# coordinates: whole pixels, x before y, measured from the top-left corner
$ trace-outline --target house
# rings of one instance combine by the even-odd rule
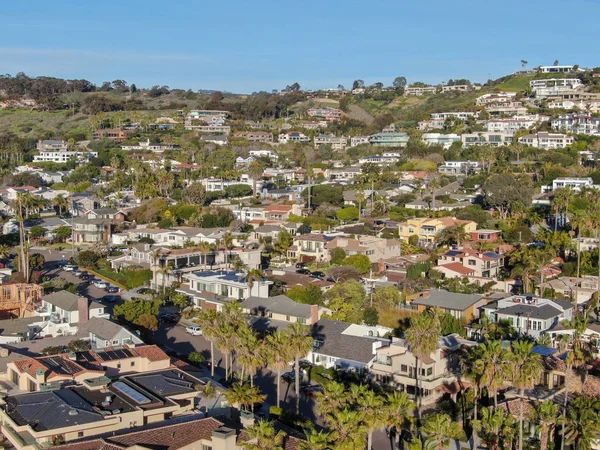
[[[391,133],[377,133],[369,136],[369,143],[374,146],[385,147],[406,147],[409,139],[408,133]]]
[[[458,262],[466,269],[472,272],[474,277],[497,279],[501,270],[504,266],[504,256],[491,252],[484,252],[467,249],[460,249],[456,250],[452,249],[442,254],[438,259],[438,268],[450,264]]]
[[[241,302],[241,306],[244,312],[250,316],[250,322],[254,328],[262,331],[285,328],[291,324],[296,323],[300,323],[306,325],[314,325],[319,319],[319,306],[298,303],[283,294],[277,296],[264,298],[256,297],[249,297]]]
[[[518,92],[496,92],[494,93],[488,93],[482,95],[476,99],[476,106],[486,106],[490,104],[494,104],[501,103],[507,101],[513,100],[516,96]]]
[[[399,239],[408,241],[409,238],[414,235],[418,236],[418,241],[426,243],[431,243],[435,242],[435,238],[438,233],[446,228],[458,225],[462,225],[467,233],[475,231],[477,227],[477,223],[472,221],[455,219],[455,217],[441,217],[439,218],[419,218],[409,219],[399,224]]]
[[[339,169],[325,169],[325,178],[330,180],[343,181],[352,181],[363,173],[360,167],[346,167]]]
[[[595,187],[592,177],[559,177],[552,180],[552,185],[545,186],[541,187],[543,192],[553,191],[564,188],[569,188],[575,191],[580,191],[584,188],[591,188]]]
[[[0,344],[10,344],[34,339],[40,335],[43,323],[41,322],[39,317],[33,316],[31,317],[15,318],[0,320]]]
[[[438,172],[442,174],[451,175],[462,175],[466,176],[478,173],[482,170],[482,166],[480,162],[476,161],[446,161],[438,167]]]
[[[80,193],[75,193],[70,196],[71,210],[71,214],[78,217],[80,212],[83,213],[87,211],[99,208],[99,203],[94,195],[90,194]]]
[[[277,204],[273,204],[268,206],[264,207],[262,213],[265,220],[272,220],[287,221],[292,214],[298,216],[302,215],[302,205],[298,204],[287,205]]]
[[[422,131],[427,131],[435,129],[444,129],[445,127],[445,119],[429,119],[431,120],[427,120],[419,121],[418,124],[417,128]]]
[[[310,137],[299,131],[291,131],[287,133],[281,133],[278,139],[279,143],[283,143],[283,144],[287,143],[296,142],[310,142]]]
[[[75,243],[93,243],[104,242],[106,243],[111,241],[112,221],[105,219],[89,219],[85,217],[83,218],[76,218],[72,220],[73,232],[73,238]]]
[[[579,278],[575,277],[560,277],[544,280],[544,291],[547,289],[551,289],[556,293],[564,296],[565,298],[570,299],[580,305],[588,303],[593,297],[598,290],[598,277],[590,276],[584,276]]]
[[[551,123],[553,129],[559,131],[564,131],[577,134],[595,135],[600,133],[600,119],[591,115],[585,114],[565,114],[567,115],[562,115],[557,118],[552,120]]]
[[[422,136],[422,140],[429,145],[441,145],[445,149],[449,149],[454,142],[461,142],[461,137],[457,134],[453,134],[431,133],[424,133]]]
[[[38,154],[33,156],[33,162],[52,162],[62,164],[74,159],[80,162],[87,162],[93,158],[97,157],[99,153],[92,151],[81,151],[59,150],[41,150]]]
[[[121,142],[125,141],[128,137],[126,133],[120,129],[99,129],[93,133],[92,138],[93,140],[97,140],[106,139]]]
[[[401,156],[399,152],[385,152],[381,155],[375,155],[363,157],[359,159],[359,165],[370,164],[374,164],[380,166],[386,166],[394,164],[400,161]]]
[[[501,232],[500,230],[491,230],[480,229],[470,232],[470,240],[473,242],[491,242],[489,243],[497,242]]]
[[[149,139],[146,142],[142,141],[135,145],[122,145],[120,149],[128,151],[134,150],[139,151],[148,151],[160,153],[169,150],[173,150],[179,148],[179,146],[175,144],[161,144],[151,143]]]
[[[406,393],[413,398],[418,397],[423,404],[431,405],[446,394],[450,394],[453,399],[463,388],[460,373],[460,355],[467,349],[476,345],[478,343],[461,338],[457,333],[439,338],[436,348],[429,356],[418,360],[421,373],[417,377],[417,359],[404,339],[393,338],[390,344],[376,349],[376,357],[370,368],[370,372],[377,383]]]
[[[383,337],[392,331],[384,327],[371,327],[332,320],[322,319],[312,326],[311,336],[314,340],[313,348],[308,354],[305,359],[313,364],[325,367],[354,372],[366,372],[375,358],[377,349],[389,343],[389,339]]]
[[[225,271],[221,272],[207,270],[188,273],[183,275],[184,283],[176,291],[190,297],[195,306],[204,309],[216,309],[220,311],[223,304],[233,300],[242,300],[252,296],[263,298],[268,297],[268,290],[272,282],[268,280],[255,280],[250,287],[245,274],[240,272]]]
[[[336,236],[330,241],[326,243],[325,248],[330,251],[335,248],[340,248],[345,250],[347,256],[360,255],[368,256],[370,263],[375,263],[382,259],[393,258],[401,255],[401,244],[399,240],[381,238],[370,236],[359,236],[355,239],[344,236]]]
[[[488,131],[486,132],[466,133],[461,135],[462,144],[466,147],[488,145],[496,147],[505,146],[512,144],[514,137],[513,133],[497,132],[492,132]]]
[[[329,253],[326,247],[326,243],[332,240],[332,238],[319,234],[305,234],[303,235],[297,235],[294,237],[293,244],[288,250],[288,258],[305,262],[313,261],[320,262],[325,262],[329,260]]]
[[[563,73],[572,72],[576,70],[574,65],[553,65],[549,66],[539,66],[538,71],[542,73]]]
[[[312,285],[317,287],[324,293],[331,289],[335,284],[335,282],[324,280],[307,275],[279,269],[272,269],[269,278],[281,283],[282,285],[282,289],[286,292],[290,289],[296,286],[306,287]]]
[[[354,147],[359,145],[368,144],[369,144],[369,136],[354,136],[350,138],[350,147]]]
[[[438,91],[436,86],[425,86],[421,87],[409,86],[404,89],[404,96],[421,96],[430,94],[434,94]]]
[[[556,133],[538,132],[539,133],[525,135],[519,138],[518,142],[525,145],[545,149],[551,149],[564,148],[574,143],[574,137],[560,133]]]
[[[110,315],[104,306],[100,303],[88,300],[87,298],[63,290],[43,296],[41,300],[41,307],[38,308],[35,313],[44,323],[41,327],[41,333],[44,335],[62,335],[75,334],[79,325],[85,323],[91,318],[97,317],[109,319]]]
[[[537,338],[544,332],[552,328],[564,320],[571,320],[573,316],[576,305],[566,300],[557,299],[552,300],[536,297],[530,294],[525,295],[513,295],[489,303],[481,308],[482,313],[489,317],[495,323],[505,320],[509,321],[514,328],[521,334]]]
[[[36,145],[36,149],[40,152],[45,151],[50,151],[54,152],[67,151],[69,143],[63,140],[38,140]]]
[[[317,148],[321,147],[323,145],[331,145],[332,150],[336,150],[340,151],[345,149],[347,145],[347,138],[342,136],[343,137],[337,137],[331,134],[322,134],[314,136],[314,147]]]
[[[441,211],[452,211],[456,209],[463,208],[471,205],[471,202],[464,201],[456,203],[445,203],[441,201],[437,200],[435,202],[429,201],[418,200],[411,202],[405,204],[405,208],[410,209],[420,210]]]
[[[231,127],[229,126],[217,123],[206,125],[193,125],[186,121],[184,128],[185,130],[196,131],[203,133],[220,133],[225,135],[229,135],[231,131]]]
[[[542,98],[556,96],[563,92],[581,89],[585,86],[579,78],[545,78],[543,79],[535,79],[530,81],[530,87],[538,98]]]
[[[227,136],[219,135],[202,135],[201,137],[200,135],[200,140],[205,142],[212,143],[218,145],[227,145],[229,141],[228,140]]]
[[[190,110],[187,116],[188,119],[192,119],[205,121],[209,121],[213,118],[219,118],[224,120],[231,114],[227,111],[219,110]]]
[[[322,117],[329,121],[333,121],[341,119],[342,115],[342,110],[325,106],[324,106],[322,107],[314,108],[310,108],[307,110],[307,114],[312,117]]]
[[[261,131],[244,131],[240,132],[236,132],[234,136],[243,138],[250,142],[269,143],[273,143],[273,133],[269,132]]]
[[[462,85],[443,85],[441,86],[442,92],[443,93],[454,91],[467,92],[471,91],[473,88],[473,86],[469,84],[464,84]]]
[[[144,344],[137,334],[132,332],[126,328],[101,316],[92,316],[88,321],[84,322],[78,326],[77,336],[89,342],[93,349],[102,349],[122,345],[134,345],[136,346]]]
[[[100,208],[96,209],[92,209],[87,212],[87,219],[102,219],[109,220],[115,222],[123,222],[125,219],[125,213],[117,210],[113,208]]]
[[[461,112],[450,112],[432,113],[430,117],[434,120],[442,120],[444,121],[450,119],[458,119],[464,121],[466,121],[477,116],[479,114],[475,112],[467,112],[463,111]]]
[[[261,157],[267,158],[273,161],[277,161],[278,159],[278,155],[275,151],[271,150],[249,150],[249,155],[256,158]]]

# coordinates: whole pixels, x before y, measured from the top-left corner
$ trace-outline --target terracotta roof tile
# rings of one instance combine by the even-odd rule
[[[140,356],[147,358],[149,361],[153,362],[158,361],[169,360],[169,356],[161,349],[155,345],[146,345],[137,347],[133,350]]]

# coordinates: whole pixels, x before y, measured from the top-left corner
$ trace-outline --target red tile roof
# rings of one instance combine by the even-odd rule
[[[169,356],[161,349],[155,345],[143,345],[145,346],[135,347],[134,351],[140,356],[147,358],[149,361],[153,362],[158,361],[169,360]]]
[[[449,264],[441,265],[437,266],[436,269],[440,268],[444,268],[452,271],[458,273],[466,275],[474,273],[475,271],[474,269],[470,269],[465,267],[459,262],[454,262]]]

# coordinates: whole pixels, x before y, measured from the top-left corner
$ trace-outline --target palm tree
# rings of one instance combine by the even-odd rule
[[[581,210],[577,210],[573,212],[571,219],[571,223],[572,227],[577,229],[577,281],[575,285],[575,303],[579,302],[578,301],[578,297],[580,278],[581,254],[581,231],[582,227],[586,226],[588,222],[587,212]]]
[[[570,379],[572,375],[573,359],[574,361],[573,352],[569,351],[566,355],[565,360],[566,371],[565,376],[565,388],[563,406],[563,418],[566,418],[567,414],[568,399],[570,383]],[[561,450],[564,450],[564,448],[566,437],[565,428],[566,424],[566,420],[563,419],[561,429]],[[560,343],[559,345],[559,352],[560,350]]]
[[[360,221],[362,209],[362,205],[366,199],[365,191],[361,188],[356,190],[355,197],[358,204],[359,217],[358,218]]]
[[[69,205],[69,201],[68,200],[64,195],[60,194],[55,197],[52,202],[54,206],[58,208],[59,216],[62,216],[62,212],[67,209]]]
[[[574,196],[573,191],[569,188],[562,188],[554,191],[554,197],[552,201],[552,205],[557,214],[562,214],[564,218],[564,216],[568,210],[568,207]],[[557,221],[555,218],[554,230],[556,233],[557,229]],[[564,219],[563,223],[564,225]]]
[[[457,224],[450,227],[443,229],[436,237],[436,241],[442,244],[447,244],[456,243],[457,246],[460,247],[462,241],[466,240],[469,237],[465,230],[464,225]]]
[[[570,405],[565,419],[566,423],[566,434],[564,438],[574,449],[581,450],[591,450],[594,446],[594,442],[597,438],[597,434],[600,430],[600,402],[597,398],[584,396],[583,395],[575,398]]]
[[[472,354],[471,356],[473,363],[473,370],[481,376],[481,384],[487,388],[490,395],[492,395],[494,400],[494,406],[497,407],[497,392],[499,388],[503,386],[507,377],[508,367],[508,362],[507,353],[502,347],[502,342],[499,340],[489,340],[469,350]]]
[[[248,383],[238,382],[231,385],[223,394],[230,405],[240,405],[240,409],[244,411],[249,410],[250,406],[263,401],[266,399],[266,395],[261,394],[259,388],[255,386],[250,386]]]
[[[225,248],[225,261],[226,267],[228,270],[229,266],[229,255],[230,251],[233,247],[233,236],[230,232],[226,232],[225,234],[224,232],[222,239],[222,243]]]
[[[162,255],[162,249],[158,248],[151,252],[151,255],[153,263],[153,284],[155,289],[157,289],[157,275],[159,266],[158,264],[159,260]]]
[[[162,290],[163,296],[165,295],[166,291],[166,282],[169,275],[172,271],[173,270],[173,266],[171,262],[169,262],[169,263],[159,267],[158,270],[160,272],[162,280]]]
[[[368,431],[364,423],[361,411],[346,406],[340,410],[327,414],[326,418],[331,434],[332,441],[336,443],[335,449],[346,450],[361,450],[365,448],[365,435],[367,435]]]
[[[555,253],[548,249],[539,249],[532,252],[530,264],[539,272],[540,276],[540,280],[539,295],[544,298],[545,268],[556,258]]]
[[[416,371],[415,375],[416,383],[416,394],[418,401],[417,413],[419,418],[421,417],[421,403],[420,380],[421,373],[420,362],[429,357],[436,350],[440,336],[440,326],[437,311],[428,311],[410,319],[410,325],[405,334],[406,341],[410,349],[415,356],[416,363],[415,364]]]
[[[553,435],[554,428],[558,421],[560,410],[559,405],[550,400],[548,401],[538,402],[536,407],[533,411],[530,420],[535,421],[539,424],[540,442],[540,450],[547,450],[549,437]]]
[[[318,432],[313,429],[309,432],[306,432],[306,440],[299,440],[299,450],[328,450],[330,447],[329,443],[330,439],[330,435],[323,431],[318,431]]]
[[[514,434],[513,422],[512,417],[501,409],[493,408],[483,408],[481,412],[481,419],[473,421],[474,428],[479,434],[489,450],[499,450],[502,448],[511,448],[511,446],[506,445],[506,441],[512,441]]]
[[[0,245],[0,259],[7,259],[11,254],[11,247],[5,244],[1,244],[3,245]]]
[[[386,425],[400,429],[404,428],[407,421],[409,421],[412,416],[410,412],[415,410],[415,404],[410,400],[405,392],[394,391],[387,394],[383,407]]]
[[[241,446],[246,450],[283,450],[283,441],[286,435],[283,431],[276,431],[276,430],[272,422],[261,420],[245,430],[249,439],[246,441],[241,443]]]
[[[510,358],[512,374],[512,383],[519,391],[522,404],[524,396],[525,389],[533,387],[539,380],[543,372],[543,368],[541,355],[532,352],[534,345],[533,341],[518,340],[511,344],[512,351],[510,354]],[[521,404],[519,415],[519,450],[523,449],[523,405]]]
[[[295,384],[296,406],[296,413],[300,414],[300,358],[305,357],[312,348],[314,340],[310,335],[310,328],[298,322],[296,322],[285,330],[288,336],[288,344],[295,360]]]
[[[306,169],[306,173],[308,180],[307,196],[308,198],[308,209],[310,212],[311,208],[311,188],[312,178],[314,174],[313,170],[310,166]]]
[[[290,359],[294,357],[289,340],[289,335],[282,331],[276,331],[276,332],[266,337],[267,349],[266,353],[269,364],[277,373],[277,407],[280,407],[281,401],[281,394],[280,390],[281,380],[281,373],[287,366]]]
[[[210,343],[211,369],[211,378],[214,378],[214,344],[218,339],[219,327],[218,320],[220,317],[220,313],[213,309],[209,309],[200,313],[197,319],[203,333],[203,335]]]
[[[263,279],[264,275],[260,269],[253,269],[246,272],[246,282],[248,286],[250,295],[251,295],[252,289],[255,281],[261,282]]]
[[[373,436],[374,431],[381,428],[385,425],[385,417],[384,412],[382,409],[384,405],[383,399],[375,394],[375,391],[364,389],[362,394],[359,398],[359,406],[364,421],[368,431],[367,434],[367,450],[372,450]]]
[[[425,444],[426,448],[442,450],[449,445],[450,441],[453,440],[459,439],[462,434],[462,430],[459,424],[453,421],[449,415],[440,413],[435,413],[425,417],[421,430],[427,437]]]
[[[257,179],[262,176],[263,172],[263,169],[260,165],[260,164],[256,162],[253,162],[249,165],[248,170],[248,175],[252,178],[253,184],[253,194],[256,198],[257,192]]]

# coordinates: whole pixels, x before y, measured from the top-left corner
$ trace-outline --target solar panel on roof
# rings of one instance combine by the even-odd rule
[[[497,254],[493,252],[487,252],[483,254],[486,256],[494,258],[499,256],[497,255],[499,254]]]
[[[113,387],[121,392],[139,404],[144,404],[152,402],[150,399],[134,389],[130,386],[120,381],[117,381],[112,384]]]
[[[460,254],[463,252],[457,251],[448,251],[446,254],[446,255],[451,256],[455,256]]]

